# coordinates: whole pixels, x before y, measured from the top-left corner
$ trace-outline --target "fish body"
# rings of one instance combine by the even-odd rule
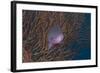
[[[57,25],[53,26],[49,31],[48,36],[48,45],[49,49],[54,46],[54,45],[59,44],[61,43],[64,37],[64,36],[59,26]]]

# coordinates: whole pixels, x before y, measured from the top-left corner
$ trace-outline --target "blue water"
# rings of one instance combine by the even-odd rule
[[[84,15],[84,19],[82,23],[81,24],[81,28],[80,28],[78,33],[80,34],[78,34],[79,38],[78,39],[70,43],[70,44],[66,49],[70,48],[74,50],[76,50],[76,54],[72,56],[74,57],[71,59],[76,60],[82,60],[91,59],[91,43],[90,45],[91,41],[90,42],[91,38],[91,35],[90,37],[91,33],[91,14],[89,13],[85,13]]]

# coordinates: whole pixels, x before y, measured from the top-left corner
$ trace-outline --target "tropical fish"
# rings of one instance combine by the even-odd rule
[[[59,25],[55,25],[52,27],[51,28],[48,33],[48,49],[49,49],[57,44],[61,44],[61,43],[64,38],[64,36]]]

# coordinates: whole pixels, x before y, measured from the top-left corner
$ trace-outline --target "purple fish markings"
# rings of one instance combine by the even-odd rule
[[[60,34],[51,40],[52,44],[58,44],[63,40],[63,36],[64,35]]]

